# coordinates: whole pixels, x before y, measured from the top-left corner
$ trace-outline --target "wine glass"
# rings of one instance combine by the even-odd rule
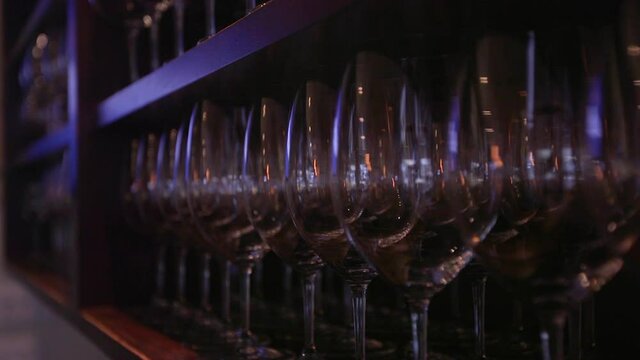
[[[215,319],[211,315],[210,284],[210,272],[211,252],[212,248],[208,238],[203,236],[197,231],[195,223],[196,221],[189,206],[187,183],[185,176],[185,171],[187,164],[187,141],[188,121],[183,121],[180,126],[175,139],[169,149],[175,148],[173,157],[170,150],[168,154],[173,160],[169,162],[172,176],[172,188],[168,190],[168,194],[172,208],[176,211],[181,220],[181,223],[185,228],[187,244],[197,251],[201,257],[200,298],[199,308],[196,312],[196,321],[201,324],[211,327],[216,325]]]
[[[166,253],[168,242],[166,238],[168,228],[162,220],[159,209],[151,203],[148,184],[149,179],[155,178],[155,169],[153,164],[157,155],[157,134],[150,133],[131,140],[127,149],[122,174],[122,201],[123,217],[129,226],[141,234],[157,240],[157,249],[155,261],[155,285],[151,301],[152,310],[144,319],[155,326],[162,326],[166,325],[162,317],[170,308],[166,293]]]
[[[503,159],[506,165],[503,170],[504,177],[501,209],[495,226],[485,240],[475,248],[476,255],[482,260],[484,251],[495,244],[505,243],[515,239],[518,225],[528,222],[535,214],[536,208],[529,193],[519,185],[528,180],[528,175],[532,167],[531,157],[523,156],[527,151],[525,140],[528,136],[526,115],[527,101],[526,42],[503,36],[482,39],[475,48],[476,52],[475,70],[478,75],[474,79],[474,85],[478,93],[477,98],[484,117],[492,118],[504,128],[506,141]],[[516,298],[516,317],[515,332],[510,338],[510,351],[522,356],[526,353],[531,356],[532,351],[523,337],[520,300]],[[520,56],[508,62],[500,62],[502,48],[517,48]],[[518,289],[511,289],[518,297]],[[486,262],[480,261],[486,269]]]
[[[245,0],[245,15],[247,15],[251,13],[256,7],[256,0]]]
[[[169,10],[171,6],[175,7],[174,19],[175,35],[175,52],[177,57],[184,52],[184,26],[185,0],[120,0],[116,1],[96,0],[89,0],[91,5],[103,16],[108,19],[124,25],[127,29],[127,42],[129,66],[129,76],[131,82],[138,80],[140,76],[138,58],[138,39],[143,29],[149,28],[150,44],[150,61],[151,69],[154,70],[160,67],[160,21],[164,13]]]
[[[176,259],[175,286],[176,290],[175,297],[171,305],[172,324],[167,327],[167,331],[175,335],[182,334],[187,321],[191,315],[186,299],[186,285],[187,257],[188,251],[184,242],[190,235],[181,215],[174,203],[172,197],[176,187],[172,172],[179,131],[175,129],[169,129],[161,134],[159,138],[154,136],[153,140],[154,150],[151,161],[152,173],[147,180],[147,184],[150,200],[158,211],[167,229],[173,236],[173,241],[176,247]]]
[[[225,217],[215,211],[219,200],[214,191],[217,185],[217,178],[212,177],[213,160],[208,158],[218,150],[212,148],[216,143],[216,139],[210,136],[211,131],[203,131],[203,127],[219,121],[225,116],[223,109],[207,101],[194,105],[188,124],[185,151],[184,177],[187,202],[196,230],[209,244],[212,254],[219,260],[221,273],[220,294],[220,317],[223,324],[219,334],[223,342],[228,345],[236,342],[236,335],[231,326],[230,301],[232,263],[224,255],[223,242],[214,227],[226,221]],[[207,122],[203,122],[201,107],[206,107]]]
[[[173,199],[176,187],[173,172],[176,151],[180,133],[177,129],[170,129],[159,135],[152,133],[147,135],[145,152],[144,175],[145,199],[140,203],[144,206],[142,213],[152,218],[154,223],[161,227],[166,235],[170,237],[170,241],[176,248],[176,268],[174,282],[176,291],[174,299],[169,305],[169,319],[164,325],[164,330],[172,335],[184,340],[188,322],[192,315],[186,299],[187,254],[188,250],[184,243],[188,239],[193,239],[193,234],[183,218],[182,214]]]
[[[138,54],[138,40],[140,33],[145,27],[145,23],[144,18],[147,13],[145,8],[139,1],[133,0],[112,1],[98,0],[89,0],[91,5],[103,16],[109,20],[116,21],[118,25],[123,24],[127,30],[127,42],[129,75],[129,79],[132,83],[140,78]]]
[[[204,101],[196,105],[190,121],[187,151],[186,177],[188,184],[190,206],[198,222],[200,230],[210,238],[217,255],[238,268],[241,278],[242,325],[233,339],[237,357],[246,358],[263,358],[274,359],[287,358],[288,354],[260,345],[250,330],[250,305],[251,273],[256,262],[261,260],[267,248],[263,241],[255,232],[247,216],[242,183],[242,151],[246,126],[249,114],[245,108],[224,109],[210,101]],[[224,291],[223,297],[228,297],[228,286]],[[228,300],[223,299],[223,306],[228,306]]]
[[[635,126],[633,117],[623,116],[620,80],[611,29],[597,26],[583,27],[573,24],[559,32],[553,28],[536,30],[502,43],[500,61],[509,65],[492,67],[496,72],[513,71],[514,60],[526,78],[527,109],[523,127],[524,135],[520,137],[520,162],[527,165],[526,171],[510,173],[524,176],[510,176],[511,185],[503,202],[503,213],[515,220],[517,235],[501,243],[492,243],[490,248],[478,253],[489,267],[509,286],[518,288],[532,300],[540,319],[542,352],[545,359],[564,359],[563,343],[564,327],[569,309],[606,284],[620,269],[623,263],[621,257],[633,244],[637,235],[636,226],[627,222],[637,211],[637,175],[633,169],[634,153],[629,137]],[[490,46],[496,38],[488,36],[480,40],[480,46]],[[519,216],[522,208],[532,209],[526,217]]]
[[[157,176],[153,188],[152,195],[159,208],[168,227],[177,238],[178,255],[176,277],[177,296],[173,304],[174,317],[179,326],[175,327],[181,336],[192,346],[201,350],[205,350],[212,345],[210,331],[202,331],[210,329],[219,330],[222,325],[211,315],[210,290],[210,262],[211,258],[209,243],[195,229],[194,220],[188,207],[184,173],[185,163],[186,130],[187,124],[183,123],[178,129],[172,128],[164,132],[160,138],[157,160]],[[189,248],[196,251],[201,255],[201,263],[200,302],[198,308],[192,309],[186,301],[186,283],[187,271],[186,256]],[[187,326],[194,321],[197,327]]]
[[[201,256],[200,307],[196,314],[196,321],[207,330],[212,330],[216,339],[213,350],[233,339],[234,335],[228,333],[227,324],[213,315],[210,297],[210,282],[211,278],[210,269],[212,255],[216,250],[216,246],[212,241],[212,237],[204,233],[199,225],[199,220],[191,205],[190,199],[191,195],[189,184],[192,175],[190,159],[191,155],[189,137],[189,128],[192,116],[188,121],[183,123],[180,128],[174,163],[174,177],[177,190],[173,192],[173,201],[182,214],[183,218],[188,219],[188,226],[192,235],[192,245]],[[203,344],[211,343],[211,331],[200,332],[196,331],[197,341]],[[227,276],[224,282],[228,287],[230,271],[226,271]],[[203,200],[211,200],[205,196]]]
[[[301,238],[293,224],[285,202],[284,189],[285,166],[284,161],[288,121],[286,109],[276,101],[270,98],[263,98],[248,123],[244,144],[243,177],[245,201],[247,205],[247,214],[255,229],[274,252],[287,264],[299,271],[303,277],[304,337],[304,347],[299,359],[322,359],[322,355],[317,354],[314,335],[315,299],[315,285],[318,272],[323,265],[322,261]]]
[[[138,4],[145,11],[142,19],[145,27],[149,28],[150,44],[150,63],[152,71],[157,69],[161,66],[160,59],[160,22],[163,15],[173,4],[174,0],[128,0]],[[178,0],[178,11],[175,12],[176,16],[175,22],[176,30],[183,32],[183,28],[184,5],[183,0]],[[184,50],[184,34],[176,34],[176,55],[180,55]]]
[[[41,181],[44,187],[43,202],[46,210],[50,228],[50,244],[51,264],[55,272],[65,277],[69,276],[69,266],[68,257],[70,253],[69,242],[71,225],[71,217],[73,198],[71,188],[71,182],[69,178],[70,168],[70,156],[68,152],[64,152],[59,164],[57,164],[46,173]]]
[[[53,132],[64,126],[67,119],[66,112],[67,76],[66,68],[67,70],[65,32],[60,30],[52,30],[47,33],[42,33],[37,36],[36,41],[36,45],[32,52],[38,49],[41,57],[40,62],[40,68],[41,74],[46,91],[45,102],[44,106],[40,111],[44,113],[42,116],[46,123],[47,132]]]
[[[309,81],[305,84],[304,91],[300,91],[290,113],[285,161],[286,170],[285,181],[285,191],[286,199],[293,222],[299,233],[313,251],[327,264],[339,274],[349,286],[352,294],[353,322],[355,341],[355,358],[364,359],[367,352],[370,357],[391,351],[378,342],[365,340],[365,329],[366,291],[368,285],[377,275],[373,269],[348,242],[331,202],[330,181],[330,125],[336,103],[336,93],[330,87],[318,81]],[[344,342],[344,338],[336,337],[335,345]]]
[[[500,129],[482,120],[475,111],[472,89],[467,85],[466,57],[458,54],[405,60],[405,69],[417,83],[414,88],[398,64],[385,56],[371,52],[359,52],[354,65],[346,70],[341,87],[332,143],[333,206],[342,214],[342,224],[349,239],[363,255],[389,281],[404,288],[412,319],[414,359],[427,359],[427,316],[430,299],[455,277],[472,258],[471,248],[484,238],[495,222],[500,187],[501,151],[499,140]]]
[[[621,77],[624,100],[625,115],[629,120],[631,136],[636,136],[640,131],[640,88],[637,81],[640,77],[640,3],[636,0],[626,0],[621,4],[620,11],[620,22],[619,41],[623,47],[617,51],[624,53],[621,69]],[[636,171],[640,170],[640,146],[637,145],[631,149],[633,163]],[[640,212],[632,212],[626,221],[625,230],[630,228],[636,231],[632,224],[638,224],[637,220]],[[632,194],[637,196],[640,194]]]

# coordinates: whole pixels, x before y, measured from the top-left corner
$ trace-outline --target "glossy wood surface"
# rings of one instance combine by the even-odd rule
[[[197,354],[178,343],[155,331],[142,325],[128,315],[113,307],[109,306],[87,307],[81,311],[82,318],[105,338],[102,347],[108,351],[114,345],[121,347],[124,352],[140,359],[175,360],[188,360],[197,358]],[[101,346],[101,341],[97,343]]]
[[[100,347],[106,354],[115,359],[136,359],[183,360],[196,359],[197,355],[191,350],[150,328],[146,327],[124,312],[112,306],[100,306],[84,308],[80,312],[74,309],[69,297],[69,283],[54,274],[37,270],[32,267],[21,265],[9,265],[9,273],[29,290],[41,301],[80,330]]]

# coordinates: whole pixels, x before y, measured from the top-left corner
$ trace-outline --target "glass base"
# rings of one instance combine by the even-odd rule
[[[319,353],[315,353],[313,354],[307,354],[301,355],[296,359],[299,360],[325,360],[327,355]]]
[[[269,346],[269,338],[262,336],[253,336],[247,340],[240,340],[238,333],[227,330],[222,333],[209,333],[208,337],[202,340],[201,346],[191,346],[192,349],[200,354],[200,359],[249,360],[291,360],[295,359],[295,355],[291,352],[287,350],[280,350]]]
[[[167,317],[162,331],[168,335],[181,341],[184,341],[186,332],[189,330],[192,325],[191,320],[192,322],[193,314],[192,309],[180,304],[172,304],[171,308]]]
[[[230,344],[234,343],[235,336],[231,339],[226,334],[230,331],[227,331],[223,323],[212,314],[203,312],[197,312],[192,325],[186,329],[183,342],[189,347],[195,351],[201,353],[220,353],[224,348]]]
[[[230,351],[224,351],[200,352],[198,359],[209,360],[294,360],[295,356],[290,351],[281,351],[270,348],[259,348],[255,351],[250,353],[243,354]]]
[[[273,360],[292,360],[296,358],[293,353],[289,351],[282,351],[267,347],[260,347],[258,350],[258,359],[260,360],[264,359]]]
[[[274,348],[262,345],[258,345],[244,344],[240,343],[235,349],[233,355],[233,359],[244,360],[292,360],[296,358],[293,353],[289,351],[283,350],[282,351]]]
[[[274,305],[270,310],[268,306],[263,307],[270,311],[263,311],[260,309],[252,311],[252,330],[259,334],[269,334],[273,343],[291,349],[297,349],[302,348],[303,340],[303,320],[301,314],[289,308]]]
[[[457,360],[466,359],[457,356],[453,356],[448,354],[436,351],[428,351],[428,360]],[[413,352],[411,344],[405,346],[402,356],[397,357],[406,360],[413,360]]]
[[[384,307],[376,307],[368,305],[367,316],[367,336],[384,341],[388,341],[395,342],[399,339],[410,339],[412,335],[411,332],[411,322],[408,315],[408,311],[388,308]]]
[[[542,355],[540,353],[537,344],[521,342],[514,342],[510,343],[500,343],[495,346],[488,346],[486,351],[493,355],[491,359],[506,360],[535,360],[540,359]]]
[[[458,359],[479,359],[475,354],[475,343],[476,337],[475,333],[471,328],[456,324],[449,325],[442,323],[431,322],[429,325],[429,347],[435,350],[452,356]],[[494,333],[487,331],[485,335],[485,349],[486,354],[484,359],[488,360],[509,359],[521,359],[526,360],[535,358],[535,353],[531,352],[531,348],[516,350],[514,345],[513,351],[505,349],[505,341]],[[535,345],[531,345],[533,349]]]
[[[347,329],[336,326],[324,324],[318,324],[316,334],[316,340],[317,348],[323,353],[324,359],[331,360],[336,359],[353,359],[355,344],[351,329]],[[379,341],[368,337],[365,342],[367,359],[395,359],[396,347],[390,344]]]

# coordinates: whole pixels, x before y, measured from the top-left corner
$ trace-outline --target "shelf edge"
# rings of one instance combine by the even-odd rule
[[[62,310],[71,306],[71,302],[67,293],[70,291],[69,284],[62,279],[53,274],[44,273],[38,274],[24,266],[13,264],[7,264],[8,271],[19,283],[23,284],[33,293],[39,298],[45,301],[59,310]]]
[[[179,91],[192,86],[226,67],[306,28],[344,8],[357,0],[272,0],[204,42],[191,49],[178,58],[169,62],[162,67],[113,94],[98,105],[98,127],[106,127],[152,104],[160,101]]]
[[[68,125],[63,128],[36,141],[29,145],[17,158],[15,164],[21,166],[36,162],[50,155],[52,155],[63,150],[69,145],[71,138],[71,127]]]

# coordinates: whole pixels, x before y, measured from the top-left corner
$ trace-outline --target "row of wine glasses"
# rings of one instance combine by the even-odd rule
[[[541,353],[544,359],[564,359],[564,326],[569,310],[606,284],[623,266],[623,256],[637,239],[638,177],[640,154],[633,140],[637,134],[637,28],[633,1],[624,5],[620,31],[606,27],[571,27],[560,32],[552,27],[505,34],[494,33],[467,40],[445,55],[394,59],[372,51],[358,52],[335,89],[321,79],[308,79],[290,100],[263,97],[248,107],[226,106],[207,99],[197,104],[180,128],[134,141],[126,198],[132,222],[155,232],[170,232],[183,244],[200,249],[206,261],[211,255],[240,271],[243,308],[240,330],[234,333],[229,327],[228,276],[223,281],[222,320],[214,327],[240,358],[288,358],[290,354],[264,346],[250,331],[250,278],[255,266],[269,249],[301,273],[304,280],[305,345],[300,358],[321,358],[329,349],[316,349],[314,337],[314,278],[324,263],[336,271],[352,291],[355,358],[373,357],[364,339],[367,285],[378,275],[403,290],[412,317],[413,359],[447,358],[427,350],[427,322],[430,300],[455,278],[474,257],[521,301],[533,302],[540,324]]]
[[[67,68],[65,38],[65,33],[55,28],[37,35],[33,44],[24,55],[20,68],[18,79],[22,92],[22,101],[20,111],[21,120],[25,123],[40,128],[46,133],[54,132],[66,124],[67,120],[66,112]]]
[[[207,131],[207,138],[198,139],[198,145],[212,150],[218,139],[230,136],[229,141],[215,151],[226,151],[228,163],[218,159],[216,171],[224,171],[227,186],[221,194],[210,194],[194,187],[187,191],[187,179],[183,176],[186,164],[196,170],[196,164],[190,160],[192,155],[207,156],[195,161],[208,162],[212,153],[192,152],[189,148],[197,145],[190,140],[202,131],[187,121],[178,129],[171,129],[160,135],[150,134],[131,143],[129,168],[125,183],[125,207],[128,221],[136,228],[152,232],[152,236],[162,239],[158,257],[156,287],[153,303],[156,310],[151,316],[169,313],[168,322],[162,325],[166,331],[199,346],[201,350],[213,352],[222,351],[244,358],[285,358],[284,353],[259,345],[250,332],[250,277],[254,264],[261,259],[266,249],[252,229],[243,208],[239,207],[238,176],[241,164],[239,153],[241,135],[233,128],[231,120],[222,125],[224,133]],[[185,288],[187,247],[196,249],[202,253],[202,299],[199,309],[193,309],[186,302]],[[232,262],[243,275],[243,318],[238,329],[232,327],[230,309],[230,271]],[[220,317],[213,317],[209,295],[209,261],[214,253],[223,263],[222,299]],[[167,243],[173,243],[177,248],[177,265],[175,282],[176,294],[174,301],[168,301],[165,296],[164,279],[165,270],[164,255]],[[214,243],[210,239],[213,234],[219,234],[221,240]],[[209,122],[205,122],[203,132],[213,125]],[[200,329],[189,329],[194,321]],[[206,201],[219,197],[221,203]],[[194,192],[208,197],[191,197]],[[204,227],[208,227],[213,231],[206,233]],[[216,214],[204,212],[216,211]]]
[[[49,165],[42,173],[38,174],[38,178],[25,184],[23,206],[21,210],[21,219],[27,223],[30,230],[25,238],[32,263],[36,266],[44,270],[52,271],[65,278],[69,276],[70,269],[68,265],[71,245],[69,241],[72,231],[73,219],[72,215],[73,197],[70,184],[70,157],[68,153],[64,153],[55,163]]]
[[[127,47],[129,67],[129,79],[132,83],[141,76],[141,68],[145,68],[139,59],[141,44],[140,37],[143,32],[147,31],[149,47],[148,64],[150,71],[157,70],[167,58],[162,56],[162,46],[167,43],[173,44],[170,58],[178,57],[183,54],[187,47],[185,38],[188,31],[194,31],[191,27],[198,28],[198,38],[202,40],[214,36],[218,28],[216,24],[225,25],[238,18],[234,13],[233,19],[220,19],[216,11],[219,7],[227,12],[229,8],[235,7],[231,1],[221,3],[213,0],[123,0],[114,1],[88,0],[96,11],[111,22],[127,29]],[[189,11],[197,13],[204,13],[204,30],[187,22],[187,15]],[[164,19],[169,20],[172,27],[171,39],[168,41],[162,37],[167,36],[161,28],[164,23]],[[246,0],[243,4],[245,14],[251,13],[257,6],[257,1]],[[169,19],[167,19],[167,15],[171,15]]]

